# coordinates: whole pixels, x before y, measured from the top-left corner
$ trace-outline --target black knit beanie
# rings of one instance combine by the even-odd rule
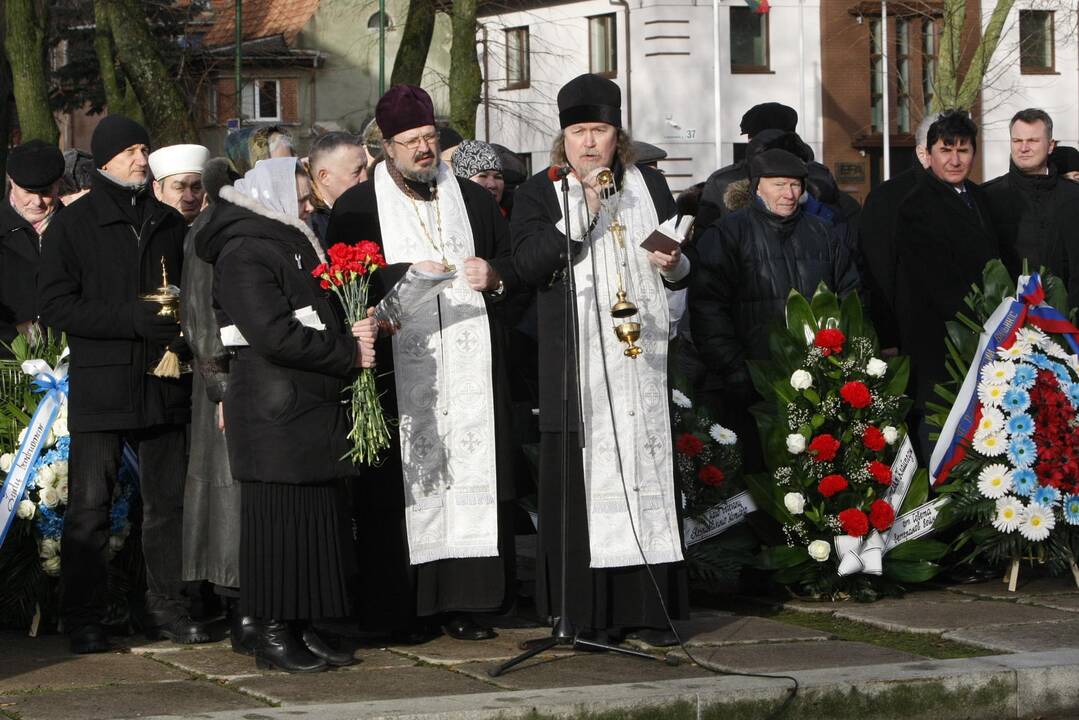
[[[96,168],[101,168],[122,151],[133,145],[144,144],[149,148],[150,144],[149,134],[143,126],[131,119],[118,115],[109,115],[102,119],[95,128],[91,141],[91,151]]]

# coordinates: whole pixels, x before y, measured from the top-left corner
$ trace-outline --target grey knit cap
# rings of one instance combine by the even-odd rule
[[[451,158],[451,162],[455,175],[464,179],[469,179],[480,173],[492,170],[502,172],[503,166],[496,150],[489,144],[474,140],[464,140],[458,145]]]

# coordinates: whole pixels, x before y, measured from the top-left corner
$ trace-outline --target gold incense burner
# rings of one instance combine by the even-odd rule
[[[140,294],[139,298],[144,301],[156,303],[160,306],[156,314],[161,317],[169,317],[179,323],[180,289],[174,285],[169,284],[165,260],[162,256],[161,261],[162,279],[160,287],[150,292]]]

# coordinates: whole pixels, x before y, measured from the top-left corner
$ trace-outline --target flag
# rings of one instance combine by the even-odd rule
[[[769,12],[770,8],[768,0],[745,0],[746,4],[757,14],[766,14]]]

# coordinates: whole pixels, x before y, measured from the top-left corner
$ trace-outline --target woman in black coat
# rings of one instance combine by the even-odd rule
[[[214,265],[214,300],[223,332],[234,330],[243,336],[229,342],[235,346],[223,408],[232,474],[241,482],[240,614],[260,619],[262,636],[255,651],[257,665],[295,672],[311,672],[354,662],[350,654],[334,652],[306,623],[313,619],[348,615],[346,580],[353,562],[344,481],[357,473],[346,457],[348,424],[344,394],[355,367],[373,367],[375,327],[371,319],[358,323],[351,334],[338,304],[310,273],[322,259],[320,246],[303,220],[310,211],[310,183],[293,157],[262,161],[234,186],[223,186],[209,221],[196,237],[198,255]],[[315,310],[324,330],[302,324],[294,314],[308,307]]]

